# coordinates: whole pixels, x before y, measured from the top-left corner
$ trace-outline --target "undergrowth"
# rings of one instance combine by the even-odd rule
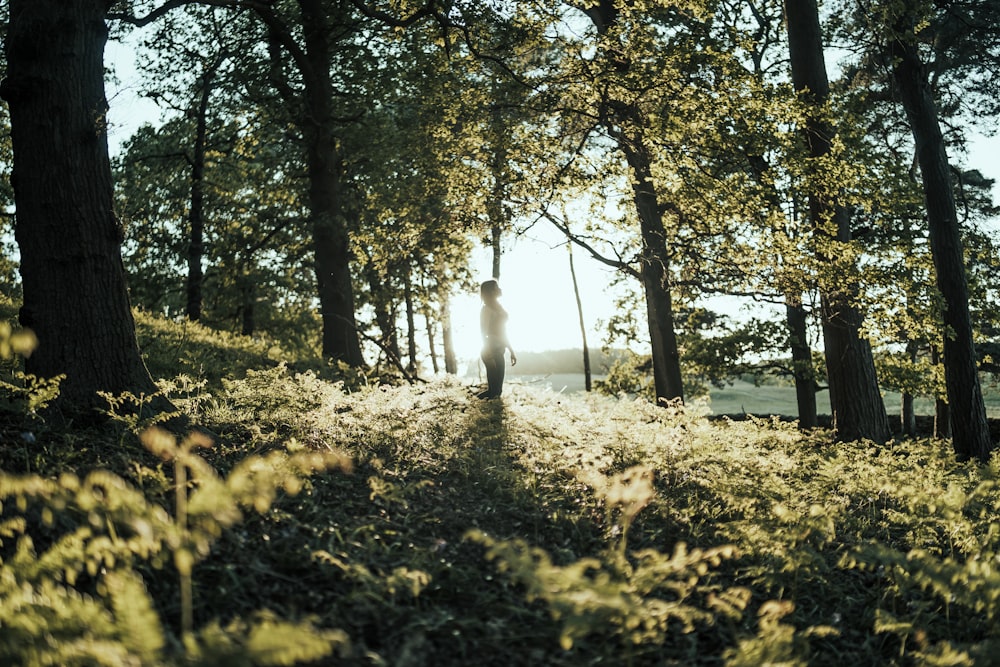
[[[174,403],[205,428],[181,441],[137,423],[118,422],[117,431],[62,431],[31,426],[32,439],[8,427],[0,453],[3,505],[0,556],[0,653],[9,664],[162,664],[533,665],[990,665],[997,660],[1000,543],[998,465],[957,464],[941,440],[836,444],[825,430],[804,433],[779,420],[710,421],[700,411],[592,396],[569,397],[515,386],[502,400],[479,401],[470,389],[448,379],[412,386],[347,385],[277,362],[211,381],[188,373],[162,384]]]

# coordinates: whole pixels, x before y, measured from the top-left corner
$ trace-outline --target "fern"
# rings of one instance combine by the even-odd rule
[[[142,435],[148,449],[175,465],[177,509],[175,517],[113,473],[97,469],[82,480],[68,473],[57,479],[0,474],[0,500],[4,500],[4,519],[0,527],[0,547],[5,555],[0,571],[0,663],[26,665],[169,665],[171,644],[136,567],[144,561],[160,568],[170,556],[181,578],[184,664],[216,665],[223,653],[230,664],[291,664],[300,660],[314,660],[347,643],[344,633],[279,620],[265,613],[249,623],[237,620],[225,630],[212,625],[197,633],[192,626],[190,575],[195,564],[206,555],[223,530],[241,520],[244,508],[266,512],[281,491],[293,494],[301,490],[304,477],[327,469],[346,469],[350,461],[335,453],[301,452],[289,455],[278,451],[244,460],[224,479],[193,451],[211,444],[203,435],[193,434],[178,443],[168,433],[152,429]],[[33,532],[44,538],[38,550]]]

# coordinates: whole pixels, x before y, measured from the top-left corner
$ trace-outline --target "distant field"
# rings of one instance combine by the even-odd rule
[[[738,381],[723,389],[713,389],[710,393],[709,407],[713,414],[738,414],[742,413],[796,415],[795,389],[791,387],[767,386],[758,387],[748,382]],[[549,388],[555,392],[572,393],[584,390],[584,376],[580,374],[553,374],[541,376],[510,376],[509,384]],[[987,391],[986,402],[988,417],[1000,419],[1000,396],[995,392]],[[898,415],[900,408],[900,395],[894,392],[883,392],[887,410],[890,415]],[[929,399],[917,399],[915,407],[918,414],[931,415],[935,412],[933,402]],[[818,411],[822,414],[829,414],[830,410],[828,395],[822,391],[818,396]]]

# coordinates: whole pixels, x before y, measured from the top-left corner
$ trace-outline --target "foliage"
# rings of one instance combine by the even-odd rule
[[[6,628],[0,654],[11,664],[186,664],[285,664],[324,656],[345,642],[344,634],[303,623],[287,623],[266,612],[244,621],[237,617],[224,628],[214,621],[195,633],[192,624],[191,574],[197,562],[205,558],[223,530],[242,520],[244,508],[266,513],[280,491],[293,494],[301,490],[304,476],[345,465],[338,454],[272,452],[265,457],[250,457],[240,462],[224,480],[193,450],[212,443],[196,432],[179,443],[164,431],[149,430],[142,437],[147,449],[174,466],[176,513],[172,517],[157,501],[109,471],[95,470],[82,479],[68,472],[55,479],[0,474],[0,496],[5,502],[2,527],[3,575],[0,587],[0,622]],[[144,562],[162,570],[169,561],[180,578],[183,650],[180,655],[147,590],[140,568]],[[155,471],[139,469],[140,474],[152,475]]]
[[[155,380],[167,380],[180,374],[206,381],[213,387],[218,387],[223,378],[241,377],[249,369],[259,369],[278,365],[282,359],[293,357],[300,360],[301,365],[320,369],[323,365],[319,359],[311,355],[309,349],[290,349],[286,338],[280,342],[259,334],[253,338],[211,328],[195,322],[158,317],[142,310],[135,310],[138,342],[147,366]]]
[[[310,370],[270,362],[213,382],[180,377],[168,382],[174,403],[214,433],[212,447],[197,433],[180,442],[160,431],[142,438],[157,456],[112,432],[37,429],[38,442],[0,448],[4,490],[0,612],[9,631],[0,647],[11,662],[76,664],[99,654],[106,664],[235,664],[252,654],[303,660],[336,646],[341,664],[468,664],[471,655],[482,664],[784,664],[818,665],[939,663],[949,655],[961,664],[985,664],[996,629],[994,574],[987,568],[997,554],[995,512],[1000,502],[995,469],[956,464],[941,441],[917,440],[876,448],[868,443],[835,443],[826,431],[805,433],[778,420],[709,420],[693,409],[655,407],[645,399],[556,394],[514,385],[503,401],[479,401],[454,380],[403,386],[331,383]],[[221,364],[255,359],[248,339],[217,336],[198,343]],[[352,458],[352,474],[315,475],[316,468],[345,465],[340,450]]]
[[[28,357],[37,345],[37,340],[33,332],[27,329],[16,328],[8,321],[0,319],[0,413],[11,415],[24,415],[33,416],[57,397],[62,376],[51,378],[41,378],[22,372],[19,357]],[[6,302],[5,297],[0,297],[0,302]]]

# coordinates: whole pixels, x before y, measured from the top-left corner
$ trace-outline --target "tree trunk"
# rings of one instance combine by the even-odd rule
[[[952,437],[952,425],[950,407],[948,402],[936,396],[935,401],[935,409],[934,432],[935,437],[943,439],[947,439]],[[942,363],[941,352],[937,346],[931,346],[931,361],[934,366]]]
[[[415,374],[417,367],[417,354],[415,320],[415,310],[412,287],[412,278],[408,268],[403,272],[404,288],[404,300],[406,313],[407,329],[408,358],[407,371],[411,374]]]
[[[683,388],[679,353],[675,334],[669,278],[670,265],[662,214],[652,175],[652,158],[643,136],[648,124],[640,108],[634,103],[605,98],[604,124],[624,155],[632,173],[633,195],[639,220],[642,243],[641,276],[645,297],[652,358],[655,390],[657,401],[683,400]],[[605,35],[618,22],[619,12],[613,0],[600,0],[584,9],[599,34]],[[606,55],[618,73],[626,73],[630,68],[628,57],[621,53],[610,53]],[[631,128],[626,133],[620,128]]]
[[[425,280],[426,272],[422,261],[418,259],[417,263],[421,278],[420,286],[423,297],[421,307],[422,313],[424,317],[426,331],[428,342],[428,351],[431,361],[432,370],[435,376],[440,372],[436,341],[436,323],[434,317],[431,301]]]
[[[114,215],[111,173],[107,144],[103,54],[107,36],[105,0],[11,0],[6,49],[8,74],[0,92],[9,105],[13,144],[13,177],[16,208],[15,235],[20,251],[23,300],[19,319],[38,336],[38,347],[25,364],[27,372],[42,377],[65,375],[57,405],[70,412],[89,412],[106,405],[96,392],[154,394],[157,390],[138,351],[121,255],[122,231]],[[157,401],[153,409],[170,409],[166,401]]]
[[[901,397],[901,413],[900,417],[901,421],[900,428],[903,435],[912,437],[916,435],[916,417],[914,403],[914,395],[909,391],[903,391]],[[918,346],[917,341],[907,341],[906,352],[907,357],[911,363],[917,361],[918,351]]]
[[[669,283],[669,258],[666,245],[666,234],[651,172],[651,162],[647,150],[640,140],[619,142],[621,147],[632,170],[634,199],[638,214],[642,241],[642,262],[641,275],[644,289],[651,346],[656,397],[658,401],[684,400],[680,359],[674,327],[672,300]]]
[[[587,341],[585,322],[577,277],[575,270],[572,248],[572,243],[567,243],[567,247],[569,256],[569,265],[579,319],[580,330],[583,349],[583,360],[585,379],[585,389],[588,393],[592,391],[592,375],[589,349]]]
[[[494,105],[491,114],[491,142],[493,151],[492,164],[493,185],[490,199],[486,207],[491,229],[492,261],[492,279],[500,280],[500,262],[502,253],[501,242],[502,231],[510,226],[510,216],[505,205],[508,188],[507,143],[509,139],[509,131],[502,112],[502,108],[498,99],[499,94],[499,85],[495,84],[492,91]]]
[[[429,351],[433,373],[436,375],[440,372],[439,360],[436,348],[436,328],[429,312],[425,312],[425,320],[427,328],[427,332]]]
[[[984,462],[988,460],[993,446],[982,393],[973,338],[973,330],[968,304],[969,295],[963,246],[956,210],[947,154],[925,68],[912,38],[914,17],[907,14],[899,18],[888,47],[896,89],[907,116],[915,143],[925,196],[931,249],[938,287],[944,302],[943,323],[945,330],[943,349],[946,389],[950,408],[953,448],[959,461],[975,457]]]
[[[870,344],[859,335],[863,316],[851,301],[857,290],[853,268],[850,276],[840,278],[836,287],[828,281],[820,286],[825,353],[834,426],[839,440],[854,440],[864,438],[880,443],[889,439],[889,423],[879,389]],[[812,158],[822,158],[830,152],[833,129],[819,117],[829,95],[829,90],[816,0],[785,0],[793,86],[818,111],[807,120],[804,134]],[[850,242],[850,222],[846,210],[817,191],[809,195],[812,224],[816,234],[822,234],[823,221],[832,220],[836,228],[835,242]]]
[[[395,319],[394,305],[391,301],[391,291],[386,288],[385,282],[389,279],[381,275],[370,259],[364,271],[368,282],[371,304],[377,325],[381,333],[379,342],[381,349],[392,356],[392,363],[397,364],[400,359],[400,353],[397,329]]]
[[[801,303],[801,297],[796,294],[788,294],[785,299],[786,303],[786,322],[789,333],[789,344],[791,352],[799,423],[800,428],[806,429],[818,427],[816,392],[816,381],[813,370],[812,353],[808,343],[806,313]]]
[[[313,0],[299,0],[308,67],[303,76],[305,83],[305,108],[300,119],[307,145],[306,159],[309,183],[309,200],[312,218],[314,260],[323,329],[322,352],[325,357],[356,367],[365,366],[355,319],[353,286],[350,265],[349,233],[343,209],[341,192],[342,164],[334,130],[335,119],[332,111],[333,89],[330,72],[331,49],[327,15],[323,3]]]
[[[242,305],[240,309],[241,329],[241,335],[249,337],[254,335],[256,328],[255,310],[256,296],[256,291],[255,286],[249,275],[244,273],[241,277],[242,286],[240,290],[242,299]]]
[[[196,131],[191,164],[191,180],[189,222],[189,241],[187,261],[188,272],[186,290],[186,314],[189,320],[198,321],[201,317],[203,274],[202,264],[204,251],[204,180],[206,155],[207,121],[208,107],[212,86],[215,64],[205,71],[202,82],[201,94],[196,113]]]
[[[458,373],[457,360],[454,347],[449,290],[444,284],[439,282],[439,300],[441,312],[442,341],[445,365],[445,373],[455,375]]]
[[[808,342],[807,327],[807,314],[802,305],[801,293],[787,292],[785,296],[786,312],[786,326],[789,334],[788,342],[792,359],[792,371],[796,392],[797,410],[800,428],[806,429],[818,427],[816,394],[817,386],[812,359],[812,352]],[[767,188],[768,200],[776,212],[782,210],[782,203],[778,191],[765,175],[769,170],[769,166],[763,155],[747,154],[748,164],[757,184]]]
[[[491,274],[492,278],[496,280],[500,279],[501,257],[502,253],[501,238],[502,231],[500,226],[496,224],[491,224],[491,231],[492,267]]]

